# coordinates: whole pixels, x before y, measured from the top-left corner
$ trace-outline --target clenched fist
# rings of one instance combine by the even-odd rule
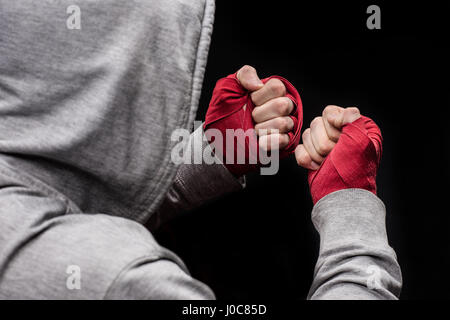
[[[255,107],[252,113],[252,117],[255,123],[255,130],[259,137],[259,146],[267,151],[272,148],[283,149],[289,144],[289,137],[288,133],[294,128],[294,120],[289,116],[294,109],[294,104],[292,100],[286,96],[287,90],[285,85],[280,79],[274,78],[270,79],[264,84],[259,78],[255,69],[250,66],[244,66],[236,74],[237,78],[243,87],[252,92],[250,95]]]
[[[300,131],[303,117],[301,99],[296,89],[285,78],[274,76],[260,80],[254,67],[244,66],[234,74],[221,79],[217,83],[207,112],[204,126],[205,132],[216,153],[223,159],[226,167],[236,176],[240,176],[251,170],[255,169],[262,165],[260,150],[271,151],[271,155],[278,155],[282,158],[293,152],[300,139]],[[230,130],[236,133],[245,132],[245,137],[239,142],[235,142],[235,137],[229,135]],[[220,132],[224,138],[221,142],[215,144],[216,138],[211,129]],[[239,161],[242,155],[246,162]]]
[[[296,159],[299,165],[310,170],[308,177],[312,198],[315,203],[329,193],[343,189],[352,188],[361,188],[376,194],[376,175],[382,152],[382,137],[378,126],[370,119],[361,115],[357,108],[343,108],[336,106],[327,106],[323,112],[322,117],[318,117],[313,120],[310,127],[303,134],[303,143],[298,146],[295,151]]]
[[[298,146],[295,151],[296,158],[299,165],[305,168],[313,170],[317,170],[324,159],[334,147],[339,138],[341,131],[340,131],[345,124],[353,122],[361,116],[359,110],[356,108],[347,108],[345,109],[334,105],[330,105],[325,108],[321,117],[316,117],[311,123],[309,128],[305,130],[302,136],[303,143]]]

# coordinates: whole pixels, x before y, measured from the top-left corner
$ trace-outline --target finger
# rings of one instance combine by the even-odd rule
[[[356,120],[361,117],[359,109],[354,107],[350,107],[352,108],[341,109],[337,111],[339,112],[331,112],[327,117],[327,121],[335,128],[339,130],[341,130],[343,126]]]
[[[342,112],[343,112],[344,108],[332,105],[328,105],[324,110],[322,114],[322,117],[326,132],[328,136],[333,142],[337,142],[340,136],[341,132],[333,126],[330,119],[334,116],[331,115],[334,114],[338,115]]]
[[[256,69],[248,65],[246,65],[239,69],[236,75],[237,78],[240,83],[246,90],[253,91],[260,89],[264,86],[263,82],[260,79],[257,74]]]
[[[283,116],[286,116],[290,114],[294,108],[294,104],[293,104],[292,100],[286,97],[279,97],[271,100],[258,107],[254,107],[252,114],[253,118],[256,123],[260,123],[268,120]]]
[[[317,152],[312,142],[311,135],[311,129],[309,128],[304,131],[302,138],[303,144],[306,150],[312,159],[314,161],[319,164],[323,163],[324,157],[320,156]]]
[[[314,147],[318,154],[322,156],[322,157],[326,157],[336,144],[328,137],[325,127],[324,122],[322,117],[317,117],[310,123],[311,133],[311,139]]]
[[[274,98],[283,97],[286,95],[286,88],[282,81],[276,78],[272,78],[266,82],[262,88],[258,90],[251,93],[252,100],[256,106],[259,106]]]
[[[355,121],[361,117],[360,111],[358,108],[354,107],[349,107],[344,110],[344,111],[342,119],[342,124],[343,126],[347,124],[351,123]]]
[[[278,117],[273,119],[256,124],[255,127],[256,133],[260,136],[269,134],[274,133],[286,133],[292,130],[294,126],[294,121],[289,117]]]
[[[309,154],[306,150],[303,144],[301,144],[296,147],[295,152],[295,157],[298,164],[300,166],[307,169],[312,170],[316,170],[319,168],[319,164],[315,163],[311,158]]]
[[[275,133],[275,134],[266,135],[259,137],[259,147],[266,151],[275,150],[280,150],[286,147],[289,143],[289,136],[286,134],[279,134]]]

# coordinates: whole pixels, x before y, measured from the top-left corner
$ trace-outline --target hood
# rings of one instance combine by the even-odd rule
[[[214,0],[177,0],[95,1],[81,0],[73,7],[65,1],[41,1],[38,6],[34,0],[12,1],[0,0],[0,122],[0,161],[45,183],[75,203],[83,212],[111,214],[145,222],[158,207],[173,180],[177,169],[170,159],[171,150],[176,142],[170,139],[173,130],[179,128],[191,129],[198,105],[214,19]]]

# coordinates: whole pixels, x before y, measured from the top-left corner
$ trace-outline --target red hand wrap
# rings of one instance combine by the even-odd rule
[[[236,74],[232,74],[218,81],[214,90],[206,116],[204,126],[207,137],[208,135],[207,129],[217,129],[223,134],[223,159],[225,165],[231,173],[238,177],[252,170],[256,169],[261,165],[259,161],[258,152],[253,154],[249,145],[257,146],[256,150],[259,150],[258,140],[254,130],[255,123],[252,117],[252,112],[255,106],[250,96],[250,92],[243,88],[237,79]],[[282,150],[280,150],[280,158],[285,157],[293,152],[298,144],[300,139],[300,131],[302,126],[303,116],[302,104],[300,96],[295,87],[282,77],[277,76],[273,76],[262,80],[263,84],[273,78],[281,80],[286,88],[286,97],[290,98],[294,104],[294,109],[290,116],[294,123],[292,131],[288,133],[289,137],[289,144]],[[226,129],[241,129],[245,131],[252,128],[254,133],[245,140],[245,146],[234,144],[234,150],[226,150]],[[245,156],[245,164],[238,164],[236,159],[238,152],[244,152]],[[231,152],[233,153],[235,159],[230,159]],[[253,160],[255,164],[251,164],[250,158]],[[216,154],[221,150],[215,149]],[[242,108],[246,105],[246,109]],[[233,164],[229,164],[230,160]]]
[[[321,165],[319,169],[315,171],[309,171],[308,179],[311,193],[314,204],[326,195],[338,190],[352,188],[358,188],[365,189],[376,194],[376,175],[380,161],[382,152],[382,138],[380,130],[376,124],[369,118],[362,116],[360,118],[351,123],[344,126],[339,139],[337,143]]]

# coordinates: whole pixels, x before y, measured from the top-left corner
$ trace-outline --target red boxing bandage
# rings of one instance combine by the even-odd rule
[[[206,135],[211,143],[211,134],[207,134],[209,129],[217,129],[222,135],[223,139],[221,144],[214,147],[216,155],[221,156],[224,164],[231,173],[237,177],[241,176],[250,171],[256,169],[261,166],[259,155],[259,149],[258,140],[254,129],[255,123],[252,117],[252,112],[255,107],[250,96],[250,92],[241,86],[235,74],[232,74],[218,81],[214,90],[206,116],[204,126]],[[279,79],[286,87],[286,97],[290,98],[294,104],[294,109],[290,116],[294,123],[292,131],[288,133],[289,137],[289,144],[282,150],[280,150],[280,158],[285,157],[293,152],[298,144],[300,139],[300,131],[302,126],[303,114],[301,98],[295,87],[282,77],[277,76],[273,76],[262,80],[263,84],[273,78]],[[244,138],[245,146],[229,132],[227,136],[227,129],[240,130],[247,134]],[[239,153],[243,155],[245,159],[245,163],[239,163],[238,158]]]
[[[317,171],[309,171],[308,179],[311,193],[314,204],[323,197],[331,193],[342,189],[355,188],[365,189],[376,194],[376,176],[382,153],[382,138],[380,130],[376,124],[369,118],[363,116],[351,123],[344,126],[338,141],[330,153]]]

